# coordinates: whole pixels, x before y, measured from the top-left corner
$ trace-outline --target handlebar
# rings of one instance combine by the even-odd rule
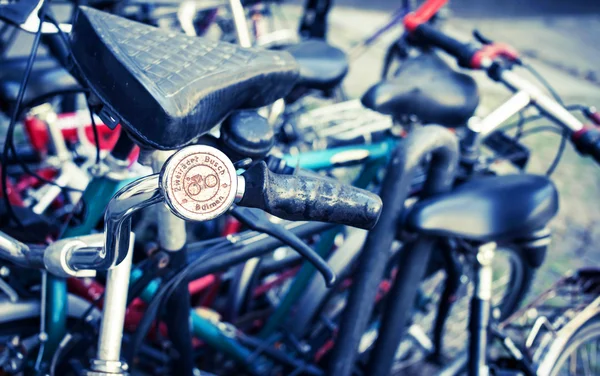
[[[286,220],[313,220],[353,226],[366,229],[374,226],[378,218],[382,205],[380,198],[370,192],[337,182],[316,177],[280,175],[270,171],[264,162],[258,163],[239,176],[230,159],[221,151],[213,147],[205,145],[194,145],[185,148],[176,153],[166,162],[160,177],[160,185],[166,203],[175,214],[186,220],[195,221],[203,221],[213,219],[227,212],[236,201],[241,206],[258,208]]]
[[[0,257],[26,267],[43,268],[57,275],[68,277],[92,276],[97,270],[110,269],[124,260],[131,248],[131,216],[135,211],[163,201],[175,215],[187,220],[203,221],[218,217],[231,209],[236,200],[240,206],[258,208],[284,219],[321,221],[370,229],[377,223],[383,204],[380,198],[373,193],[334,181],[312,176],[290,176],[271,173],[264,162],[257,163],[240,176],[227,156],[216,148],[205,145],[194,145],[185,148],[172,155],[164,165],[160,174],[148,176],[133,182],[123,188],[113,196],[106,210],[104,233],[77,238],[69,238],[54,243],[43,252],[33,252],[25,245],[0,233]],[[295,248],[317,267],[330,285],[336,277],[324,260],[309,247],[301,246],[296,238]],[[257,220],[251,220],[251,224],[280,239],[288,239],[284,231],[266,219],[261,225]]]
[[[427,22],[434,17],[437,12],[449,1],[447,0],[426,0],[416,11],[412,12],[405,16],[404,20],[404,24],[407,30],[413,31],[418,26]]]
[[[460,66],[473,69],[485,69],[491,78],[504,84],[515,93],[514,97],[483,120],[478,120],[469,124],[469,128],[476,124],[464,146],[468,149],[476,149],[478,145],[478,139],[492,132],[506,120],[529,105],[534,105],[547,116],[569,131],[571,138],[577,149],[583,155],[590,155],[600,164],[600,131],[593,127],[586,127],[561,104],[543,92],[535,85],[514,73],[507,67],[499,63],[497,58],[502,57],[516,64],[522,64],[517,51],[509,45],[501,43],[489,43],[479,47],[469,43],[462,42],[446,34],[427,23],[423,22],[406,27],[414,43],[427,45],[439,48],[456,58]],[[592,120],[600,122],[600,116],[595,114],[587,116]],[[431,0],[425,3],[435,3],[435,0]]]
[[[440,48],[449,54],[455,57],[460,66],[467,67],[471,67],[471,62],[478,50],[477,47],[467,43],[464,43],[442,32],[429,24],[424,23],[419,25],[412,31],[411,35],[416,43]]]
[[[282,175],[271,172],[263,161],[248,169],[243,175],[246,184],[244,197],[237,203],[241,206],[258,208],[283,219],[294,220],[313,220],[352,226],[364,229],[369,229],[373,228],[379,217],[382,207],[382,201],[378,196],[365,190],[357,188],[332,180],[315,177]]]

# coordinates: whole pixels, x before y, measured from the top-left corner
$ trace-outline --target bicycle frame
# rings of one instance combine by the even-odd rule
[[[66,279],[48,274],[46,278],[44,308],[43,312],[48,313],[44,319],[44,327],[47,339],[43,349],[43,360],[50,361],[66,333],[66,324],[68,308]],[[91,234],[102,217],[109,202],[114,194],[134,179],[115,180],[107,177],[99,176],[93,178],[85,190],[81,199],[87,206],[87,212],[82,223],[74,227],[67,227],[59,239],[64,239]]]

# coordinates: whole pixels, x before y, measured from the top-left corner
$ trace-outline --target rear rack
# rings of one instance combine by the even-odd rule
[[[550,288],[520,310],[516,312],[499,325],[499,329],[505,332],[527,352],[534,364],[540,364],[547,355],[554,352],[553,348],[564,344],[577,329],[589,319],[600,312],[600,268],[584,268],[564,276]]]
[[[324,139],[347,140],[379,132],[383,132],[392,129],[393,123],[391,117],[376,112],[366,108],[361,104],[360,100],[356,99],[334,104],[314,109],[300,114],[292,120],[299,131],[300,129],[306,142],[313,142]]]

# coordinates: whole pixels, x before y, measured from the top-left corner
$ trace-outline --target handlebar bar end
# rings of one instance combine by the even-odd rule
[[[580,154],[593,157],[596,162],[600,164],[600,130],[596,127],[591,126],[587,126],[576,132],[572,133],[572,140],[577,150]]]

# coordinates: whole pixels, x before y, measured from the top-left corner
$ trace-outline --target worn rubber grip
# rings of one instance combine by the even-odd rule
[[[587,156],[591,156],[596,162],[600,164],[600,130],[596,127],[585,127],[579,131],[572,134],[572,139],[575,146],[578,151],[583,155]]]
[[[370,229],[374,227],[380,215],[382,207],[382,201],[378,196],[368,191],[350,186],[336,181],[323,178],[292,175],[282,175],[271,172],[263,161],[249,168],[243,175],[245,180],[245,193],[238,205],[242,206],[258,208],[283,219],[292,220],[319,221],[347,225],[363,229]]]
[[[460,66],[466,67],[470,67],[472,60],[478,49],[467,43],[464,43],[450,36],[428,24],[424,23],[415,28],[413,35],[418,41],[427,45],[440,48],[457,59]]]

